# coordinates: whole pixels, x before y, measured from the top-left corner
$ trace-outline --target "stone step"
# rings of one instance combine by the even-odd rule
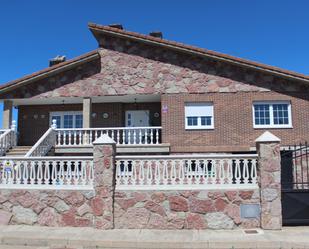
[[[0,249],[51,249],[50,247],[34,246],[18,245],[6,245],[0,244]]]

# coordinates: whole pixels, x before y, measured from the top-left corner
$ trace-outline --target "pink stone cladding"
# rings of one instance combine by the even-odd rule
[[[27,85],[2,95],[1,98],[35,98],[107,96],[118,96],[131,94],[152,95],[156,94],[161,96],[161,107],[166,105],[169,111],[165,114],[162,113],[163,141],[171,144],[171,153],[200,152],[248,151],[254,144],[254,140],[265,130],[261,129],[253,129],[252,108],[252,102],[258,100],[287,100],[292,102],[292,119],[293,129],[272,129],[273,133],[282,139],[282,145],[292,144],[300,141],[309,140],[309,103],[308,86],[303,83],[272,75],[266,72],[257,71],[222,62],[139,43],[115,38],[106,37],[100,41],[101,48],[99,50],[100,58],[71,69]],[[184,131],[184,103],[189,101],[209,101],[214,103],[215,112],[214,113],[215,129],[204,131]],[[48,127],[45,121],[37,125],[33,135],[34,139],[27,137],[20,141],[25,144],[31,144]],[[117,104],[103,104],[103,106],[119,116],[123,115],[123,110],[117,109]],[[25,122],[20,121],[19,126],[21,130],[21,137],[26,136],[28,129]],[[21,106],[20,120],[26,115],[29,108]],[[31,107],[32,112],[44,109],[44,105],[39,107]],[[120,125],[116,119],[113,126]],[[63,110],[67,110],[68,106],[64,105]],[[51,106],[45,106],[47,112]],[[99,122],[95,125],[104,125]]]

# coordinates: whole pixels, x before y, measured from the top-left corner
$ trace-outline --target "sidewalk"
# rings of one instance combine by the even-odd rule
[[[0,226],[0,238],[1,242],[0,249],[9,248],[67,248],[73,249],[116,248],[214,248],[218,249],[227,248],[232,248],[236,249],[245,248],[265,248],[270,249],[280,248],[284,249],[289,248],[309,248],[309,227],[286,227],[281,231],[266,231],[258,230],[258,234],[247,234],[242,230],[222,230],[218,231],[214,230],[182,230],[178,231],[168,230],[97,230],[90,228],[58,228],[31,226]]]

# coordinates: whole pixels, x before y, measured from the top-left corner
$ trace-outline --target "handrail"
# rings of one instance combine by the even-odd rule
[[[158,159],[193,159],[191,160],[198,159],[225,159],[225,158],[240,159],[238,158],[245,159],[256,158],[259,156],[256,154],[192,154],[188,155],[124,155],[116,156],[116,159],[133,159],[147,160]]]
[[[0,161],[3,160],[20,160],[24,161],[39,160],[53,161],[54,160],[93,160],[93,157],[91,156],[49,156],[51,157],[47,156],[39,157],[40,156],[30,157],[24,157],[20,156],[18,157],[0,157]]]
[[[37,156],[37,154],[41,155],[45,155],[55,144],[56,138],[56,134],[54,134],[54,130],[53,128],[49,128],[44,134],[26,154],[24,157],[30,157]],[[51,137],[51,143],[47,140]],[[44,146],[44,142],[48,142],[47,143],[44,148],[43,146]],[[41,150],[40,152],[40,148],[41,146]]]
[[[57,128],[54,130],[59,131],[72,131],[76,130],[87,131],[106,130],[126,130],[143,129],[160,129],[163,127],[161,126],[148,126],[146,127],[106,127],[98,128],[100,127],[92,128]]]
[[[0,134],[0,154],[1,156],[6,153],[6,151],[16,145],[16,133],[15,129],[6,129],[6,131],[2,134]]]

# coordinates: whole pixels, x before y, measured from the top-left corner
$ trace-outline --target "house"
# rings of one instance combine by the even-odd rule
[[[4,101],[3,128],[0,132],[0,194],[4,201],[0,205],[1,224],[21,224],[53,226],[90,226],[102,229],[123,228],[196,229],[230,229],[238,227],[249,228],[282,229],[280,148],[309,139],[309,76],[164,39],[159,31],[144,35],[127,31],[120,25],[103,26],[90,23],[89,28],[99,45],[98,49],[68,61],[59,56],[50,61],[50,67],[0,86],[0,99]],[[12,107],[18,108],[18,131],[12,119]],[[287,172],[289,179],[294,177],[292,172]]]
[[[156,147],[153,152],[163,153],[247,152],[254,149],[254,139],[268,129],[282,139],[282,146],[309,139],[309,113],[308,76],[223,54],[162,39],[162,33],[156,32],[144,35],[124,30],[121,25],[102,26],[90,23],[89,28],[99,45],[98,49],[68,61],[54,60],[51,67],[5,84],[0,87],[0,97],[4,102],[4,111],[3,128],[10,127],[12,107],[18,108],[18,146],[32,146],[47,130],[55,118],[58,128],[98,128],[119,129],[119,135],[113,130],[114,136],[125,136],[123,143],[149,143]],[[129,133],[127,127],[149,127],[149,130],[136,129]]]

